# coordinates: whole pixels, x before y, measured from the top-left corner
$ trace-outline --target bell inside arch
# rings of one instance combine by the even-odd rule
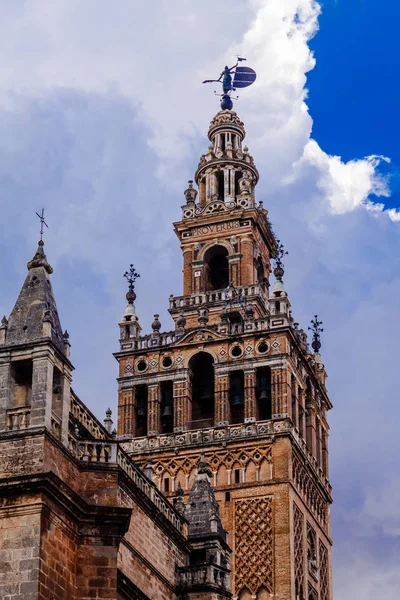
[[[173,407],[170,405],[165,405],[161,417],[164,419],[172,418],[173,414]]]
[[[233,396],[232,401],[232,407],[235,408],[243,408],[244,404],[244,400],[242,395],[238,394],[237,394]]]
[[[146,412],[145,409],[144,404],[141,404],[138,409],[137,415],[139,416],[137,417],[142,417],[146,416]]]

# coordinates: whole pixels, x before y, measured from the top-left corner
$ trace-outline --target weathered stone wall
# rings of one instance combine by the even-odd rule
[[[37,600],[39,581],[40,526],[41,514],[39,497],[28,497],[21,496],[15,505],[7,499],[3,498],[0,510],[0,599],[5,600]]]
[[[3,472],[0,480],[1,494],[5,499],[0,509],[0,598],[8,600],[86,600],[93,598],[116,598],[118,569],[149,597],[161,600],[173,600],[175,596],[176,565],[186,565],[187,547],[184,538],[116,464],[79,463],[53,438],[42,431],[33,436],[26,432],[15,439],[3,439],[0,445],[0,456]],[[128,531],[123,535],[132,512]]]

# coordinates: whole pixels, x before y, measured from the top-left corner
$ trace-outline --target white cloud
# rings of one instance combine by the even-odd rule
[[[372,155],[360,160],[352,160],[344,163],[339,156],[330,156],[321,150],[317,142],[311,139],[305,146],[302,158],[295,166],[295,170],[301,172],[307,162],[310,166],[315,166],[319,174],[317,184],[323,195],[329,203],[331,211],[335,214],[343,214],[353,210],[360,205],[364,205],[372,207],[377,206],[370,201],[366,204],[368,198],[372,194],[378,197],[390,197],[390,191],[387,178],[379,173],[378,169],[382,161],[390,163],[390,159],[382,156]],[[378,210],[382,210],[381,203]]]

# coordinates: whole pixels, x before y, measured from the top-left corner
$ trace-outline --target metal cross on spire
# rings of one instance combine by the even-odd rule
[[[36,212],[36,215],[39,217],[41,225],[40,232],[40,241],[42,241],[44,232],[43,225],[45,225],[48,229],[48,226],[46,222],[45,223],[44,213],[44,209],[42,208],[41,214],[40,214]]]

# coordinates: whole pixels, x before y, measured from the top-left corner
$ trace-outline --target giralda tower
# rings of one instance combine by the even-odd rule
[[[200,160],[194,179],[186,189],[182,217],[174,226],[183,254],[183,295],[169,297],[169,310],[175,325],[173,330],[163,333],[157,314],[152,324],[152,333],[143,336],[134,307],[135,296],[131,279],[127,308],[120,324],[119,376],[118,431],[126,449],[166,495],[172,498],[183,489],[185,503],[192,486],[198,462],[203,454],[211,474],[211,480],[231,550],[231,587],[234,599],[332,600],[330,518],[331,488],[328,476],[328,434],[327,411],[332,407],[326,391],[326,373],[319,352],[319,322],[315,318],[312,350],[305,334],[292,318],[291,307],[283,282],[283,249],[271,229],[265,207],[255,199],[259,173],[244,141],[244,125],[234,110],[225,109],[214,115],[207,133],[211,144]],[[276,278],[270,290],[271,270]]]

